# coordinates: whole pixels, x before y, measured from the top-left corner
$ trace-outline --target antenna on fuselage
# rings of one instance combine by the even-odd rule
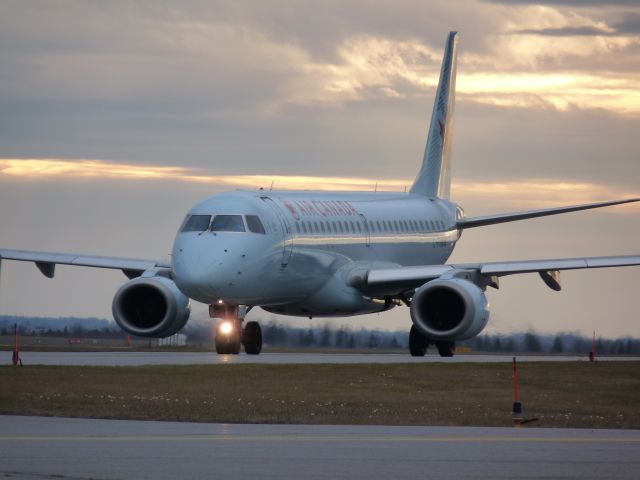
[[[270,187],[270,191],[271,191],[273,190],[274,180],[272,180]]]

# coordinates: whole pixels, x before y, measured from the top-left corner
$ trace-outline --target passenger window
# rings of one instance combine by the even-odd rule
[[[201,232],[205,231],[209,229],[209,225],[211,221],[211,215],[191,215],[187,216],[180,231],[183,232]]]
[[[246,232],[243,220],[241,215],[216,215],[211,226],[211,230],[215,232]],[[264,234],[264,228],[262,232]]]
[[[257,215],[246,215],[245,217],[249,231],[253,233],[264,234],[266,233],[262,223]],[[297,222],[297,228],[299,231],[299,225]]]

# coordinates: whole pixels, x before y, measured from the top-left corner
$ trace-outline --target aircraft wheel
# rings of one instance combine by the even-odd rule
[[[216,353],[219,354],[227,354],[227,347],[226,342],[219,340],[216,336],[215,345]]]
[[[441,357],[453,357],[455,352],[455,342],[451,341],[437,341],[436,346]]]
[[[227,324],[230,322],[222,321],[216,327],[215,346],[217,354],[238,354],[240,351],[240,336],[239,331],[241,328],[240,322],[235,322],[234,330],[225,332],[223,325]]]
[[[216,353],[219,354],[227,354],[231,353],[230,348],[229,341],[228,343],[227,339],[221,338],[217,335],[216,334],[215,343]]]
[[[241,343],[239,337],[238,339],[234,339],[230,346],[229,353],[234,355],[238,355],[240,353],[241,347]]]
[[[428,344],[428,339],[420,332],[417,329],[414,325],[412,325],[409,334],[409,349],[410,355],[416,357],[421,357],[426,355]]]
[[[249,321],[246,325],[243,331],[242,338],[242,343],[244,346],[245,352],[250,355],[256,355],[260,354],[262,347],[262,333],[261,328],[258,322],[254,321]]]

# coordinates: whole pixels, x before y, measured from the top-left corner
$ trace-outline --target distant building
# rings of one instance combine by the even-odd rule
[[[179,333],[165,338],[161,338],[157,339],[157,346],[160,347],[172,346],[175,347],[181,347],[186,346],[187,335]]]

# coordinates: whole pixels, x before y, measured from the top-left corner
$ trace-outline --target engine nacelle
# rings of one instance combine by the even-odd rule
[[[112,305],[112,311],[117,324],[127,333],[138,336],[153,337],[168,337],[180,331],[188,321],[190,310],[190,303],[188,298],[180,291],[172,280],[162,277],[143,278],[139,277],[124,284],[115,294]]]
[[[411,302],[410,312],[413,323],[420,332],[430,339],[452,341],[469,339],[479,334],[487,324],[489,317],[489,306],[484,292],[472,282],[463,279],[453,278],[451,279],[439,279],[431,281],[425,284],[416,291]]]

